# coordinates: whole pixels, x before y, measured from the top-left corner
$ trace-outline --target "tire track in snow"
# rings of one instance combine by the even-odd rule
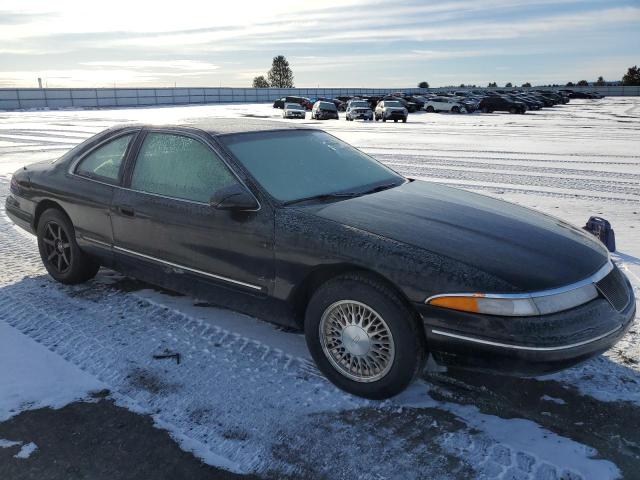
[[[451,167],[470,168],[480,170],[512,170],[518,173],[525,172],[548,173],[560,175],[574,175],[584,177],[601,177],[627,179],[636,179],[640,180],[640,174],[629,173],[598,170],[590,170],[552,167],[543,167],[519,164],[493,163],[459,160],[441,160],[428,157],[378,154],[374,157],[387,165],[407,167],[415,167],[427,170],[431,167]],[[631,184],[637,184],[637,182],[624,182]]]

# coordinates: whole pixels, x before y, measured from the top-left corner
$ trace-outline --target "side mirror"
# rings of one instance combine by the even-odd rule
[[[210,200],[210,205],[214,208],[220,210],[231,210],[238,211],[257,210],[259,205],[253,194],[248,191],[244,186],[239,183],[236,183],[230,186],[220,189],[213,194]]]

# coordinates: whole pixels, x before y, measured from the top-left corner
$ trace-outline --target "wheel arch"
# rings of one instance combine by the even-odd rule
[[[53,208],[61,211],[66,217],[70,219],[69,215],[59,203],[53,200],[47,199],[43,199],[37,203],[34,213],[33,220],[33,228],[36,232],[40,218],[45,211],[51,208]]]
[[[325,283],[334,278],[349,273],[354,273],[364,275],[382,284],[396,294],[415,315],[417,320],[419,317],[418,313],[403,291],[395,284],[383,275],[370,269],[355,264],[347,263],[334,264],[319,266],[310,271],[303,279],[293,290],[289,298],[289,302],[294,312],[295,319],[299,326],[303,328],[306,308],[312,296],[317,289]]]

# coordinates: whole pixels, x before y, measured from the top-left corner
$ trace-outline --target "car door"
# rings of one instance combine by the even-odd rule
[[[112,207],[112,219],[116,259],[125,266],[141,261],[155,264],[168,273],[185,274],[215,284],[266,295],[272,288],[274,277],[273,241],[274,233],[273,209],[265,201],[254,211],[218,210],[210,205],[209,200],[216,190],[238,184],[250,191],[225,161],[207,134],[181,130],[151,129],[145,131],[137,146],[136,154],[128,166],[125,187],[115,192]],[[261,197],[254,194],[259,203]]]
[[[105,259],[104,263],[109,264],[111,257],[110,247],[113,241],[113,235],[110,214],[110,207],[114,193],[122,182],[126,157],[141,128],[128,128],[111,133],[72,161],[68,174],[74,180],[73,189],[65,200],[64,207],[74,226],[77,242],[84,249]]]

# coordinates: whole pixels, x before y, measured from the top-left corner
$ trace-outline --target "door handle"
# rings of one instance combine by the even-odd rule
[[[135,212],[134,211],[131,207],[121,206],[117,206],[116,209],[118,212],[124,216],[130,217],[134,217],[135,216]]]

